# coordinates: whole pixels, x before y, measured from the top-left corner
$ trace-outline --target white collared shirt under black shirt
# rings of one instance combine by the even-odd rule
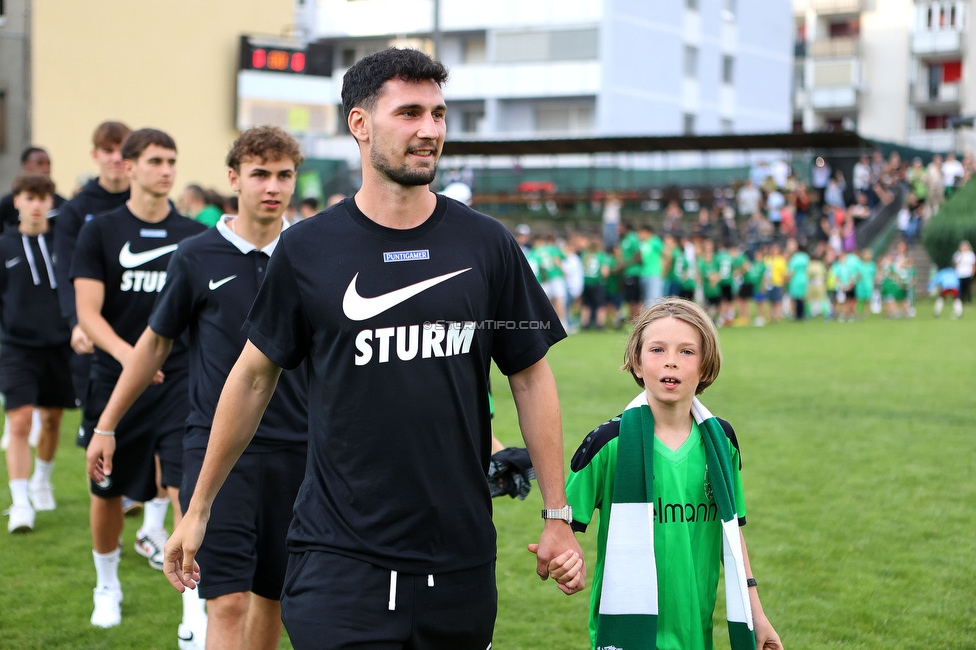
[[[70,274],[72,279],[81,278],[96,280],[104,284],[104,298],[101,313],[117,335],[133,346],[144,331],[158,294],[167,282],[167,267],[171,255],[181,241],[207,229],[204,225],[180,215],[172,207],[166,218],[159,222],[149,223],[138,218],[124,205],[85,224],[80,231]],[[96,347],[90,377],[115,383],[121,373],[121,365],[107,352]],[[161,369],[166,374],[187,371],[186,341],[174,340],[173,350]]]
[[[240,355],[247,339],[242,327],[264,277],[268,263],[278,243],[278,238],[260,250],[236,234],[229,226],[234,217],[225,214],[214,228],[183,242],[170,261],[167,280],[148,323],[154,333],[173,340],[188,332],[190,355],[190,413],[183,449],[206,448],[219,396],[228,374]],[[307,441],[308,381],[305,363],[297,368],[283,372],[248,451],[254,452]]]

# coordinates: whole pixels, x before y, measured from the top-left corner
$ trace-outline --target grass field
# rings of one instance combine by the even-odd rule
[[[931,319],[929,304],[921,303],[918,317],[910,321],[819,322],[721,330],[724,365],[717,383],[701,397],[706,406],[735,425],[742,448],[749,525],[745,530],[765,609],[788,649],[976,648],[976,402],[976,313],[970,311],[963,320]],[[121,569],[125,598],[121,627],[98,631],[88,625],[94,582],[82,454],[72,443],[78,414],[67,416],[55,477],[58,511],[38,514],[35,533],[4,538],[0,545],[0,648],[175,648],[180,601],[177,593],[130,548],[138,521],[127,524]],[[494,649],[585,649],[588,592],[568,598],[534,575],[534,557],[524,549],[540,532],[538,489],[524,501],[497,499],[499,609]],[[619,370],[625,336],[619,333],[574,335],[554,348],[549,357],[561,392],[567,461],[586,432],[621,409],[639,388]],[[499,376],[492,381],[496,394],[496,434],[507,444],[521,444],[507,383]],[[716,648],[726,647],[721,603],[716,626]],[[581,536],[588,558],[595,559],[594,533]]]

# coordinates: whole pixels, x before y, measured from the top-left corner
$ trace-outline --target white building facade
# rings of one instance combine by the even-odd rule
[[[464,0],[297,0],[295,21],[307,40],[332,44],[335,68],[331,92],[337,104],[343,72],[359,58],[392,45],[417,47],[435,55],[448,66],[452,75],[444,91],[449,107],[449,139],[495,139],[785,132],[792,127],[793,15],[790,0],[496,0],[487,3]],[[308,135],[305,141],[313,156],[356,159],[355,144],[345,131],[340,112],[333,132]]]
[[[976,74],[967,52],[976,52],[976,32],[970,28],[971,0],[794,0],[796,64],[794,70],[794,128],[809,131],[836,129],[856,130],[862,136],[937,151],[972,151],[975,144],[971,129],[953,129],[954,119],[969,116],[976,112]]]

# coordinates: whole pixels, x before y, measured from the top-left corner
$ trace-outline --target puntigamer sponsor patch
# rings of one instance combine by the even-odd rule
[[[384,262],[399,262],[410,261],[429,260],[430,257],[429,250],[425,249],[423,250],[393,252],[384,252],[383,254]]]

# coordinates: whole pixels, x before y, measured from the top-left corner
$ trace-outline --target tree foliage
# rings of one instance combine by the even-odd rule
[[[922,235],[922,242],[931,259],[940,269],[951,265],[952,254],[958,249],[959,242],[965,239],[976,244],[976,182],[970,182],[957,189],[925,226]]]

